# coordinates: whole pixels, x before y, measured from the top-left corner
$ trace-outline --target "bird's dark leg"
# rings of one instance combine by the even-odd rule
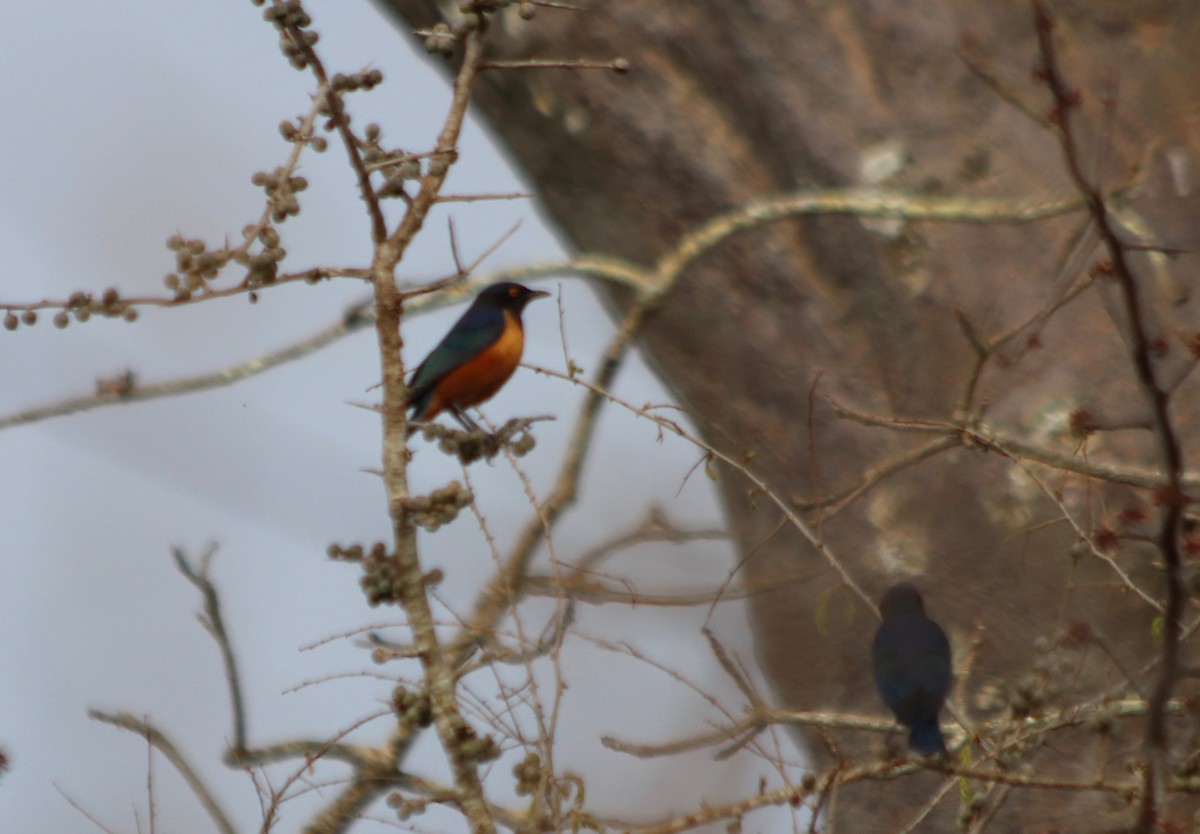
[[[455,419],[469,432],[477,432],[482,431],[476,422],[467,415],[463,409],[457,406],[451,406],[448,410]]]

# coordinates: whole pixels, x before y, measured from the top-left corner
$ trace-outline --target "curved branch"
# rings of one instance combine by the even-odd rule
[[[170,739],[154,726],[127,713],[109,713],[93,709],[88,711],[88,715],[93,719],[137,734],[143,737],[169,761],[189,786],[209,815],[214,824],[222,834],[237,834],[229,818],[203,780]]]

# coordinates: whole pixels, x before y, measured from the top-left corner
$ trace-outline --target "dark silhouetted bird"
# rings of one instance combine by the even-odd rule
[[[472,304],[441,341],[418,367],[410,383],[407,404],[412,410],[412,419],[427,422],[443,411],[450,412],[467,430],[478,430],[478,425],[463,411],[492,397],[512,375],[519,363],[524,348],[524,332],[521,315],[528,301],[549,295],[512,282],[490,285],[479,293]]]
[[[949,643],[943,629],[925,615],[922,597],[914,584],[903,582],[887,588],[880,602],[880,612],[884,620],[875,635],[872,647],[872,666],[878,693],[899,722],[909,728],[909,746],[923,756],[944,752],[945,744],[939,725],[939,714],[949,691],[952,677]]]

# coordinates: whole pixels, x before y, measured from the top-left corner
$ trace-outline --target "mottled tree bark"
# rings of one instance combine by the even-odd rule
[[[849,0],[605,0],[580,13],[541,7],[529,22],[509,8],[495,19],[489,43],[495,58],[626,58],[631,72],[536,70],[486,72],[478,85],[477,106],[535,188],[549,217],[576,249],[652,262],[685,230],[754,196],[803,188],[860,185],[898,161],[884,185],[920,193],[1046,198],[1073,193],[1055,135],[982,82],[959,54],[964,48],[1037,116],[1052,104],[1032,73],[1038,58],[1030,11],[1025,2]],[[1083,213],[1030,224],[871,223],[852,217],[806,218],[740,234],[689,270],[645,332],[646,355],[713,445],[736,455],[753,451],[751,468],[784,495],[806,500],[853,484],[865,469],[930,439],[839,419],[826,397],[881,415],[949,421],[976,358],[955,313],[959,312],[985,340],[1034,315],[1090,263],[1060,269]],[[1038,486],[1013,462],[966,445],[904,470],[867,492],[822,526],[823,538],[872,597],[900,576],[915,576],[962,661],[980,634],[971,669],[960,669],[962,703],[973,720],[1004,713],[1020,681],[1034,679],[1035,641],[1079,620],[1089,622],[1131,669],[1153,656],[1152,610],[1126,591],[1108,564],[1071,548],[1078,537]],[[1080,125],[1086,164],[1108,188],[1139,180],[1132,204],[1148,241],[1190,250],[1200,239],[1195,173],[1200,163],[1200,3],[1065,0],[1052,4],[1063,63],[1084,96]],[[729,472],[720,484],[750,575],[794,578],[752,603],[762,663],[784,706],[882,711],[869,680],[868,645],[877,621],[799,535],[776,528],[780,517]],[[1111,298],[1094,287],[1019,338],[985,370],[976,399],[991,426],[1070,456],[1081,448],[1066,422],[1080,408],[1101,426],[1146,418]],[[1122,802],[1095,794],[1018,790],[1011,793],[989,831],[1114,828],[1129,819]],[[1174,280],[1155,279],[1149,254],[1141,254],[1146,299],[1158,310],[1165,363],[1187,361],[1181,338],[1197,330],[1196,257],[1186,253],[1169,264]],[[940,777],[927,775],[846,788],[835,805],[842,831],[885,831],[897,828]],[[1130,722],[1111,746],[1088,731],[1057,736],[1034,760],[1039,771],[1077,779],[1124,773],[1125,752],[1140,744],[1140,727]],[[1137,499],[1153,513],[1151,497],[1042,471],[1091,531]],[[1156,468],[1155,445],[1146,431],[1097,431],[1087,441],[1089,459]],[[1052,679],[1046,698],[1075,698],[1121,676],[1095,649],[1078,677]],[[1135,582],[1156,595],[1162,587],[1149,547],[1126,543],[1113,554]],[[377,0],[415,29],[440,20],[431,0]],[[1197,414],[1194,383],[1184,383],[1174,414],[1185,427]],[[866,756],[879,739],[845,733],[837,741],[847,753]],[[951,797],[922,830],[951,830],[958,803]]]

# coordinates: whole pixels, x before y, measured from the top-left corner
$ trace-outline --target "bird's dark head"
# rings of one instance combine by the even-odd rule
[[[902,582],[889,587],[884,593],[880,602],[880,613],[884,620],[896,615],[917,614],[924,614],[923,600],[920,593],[913,583]]]
[[[500,309],[510,310],[519,314],[529,302],[537,298],[546,297],[549,293],[528,288],[520,284],[512,282],[502,282],[488,287],[481,291],[476,300],[476,304],[493,306]]]

